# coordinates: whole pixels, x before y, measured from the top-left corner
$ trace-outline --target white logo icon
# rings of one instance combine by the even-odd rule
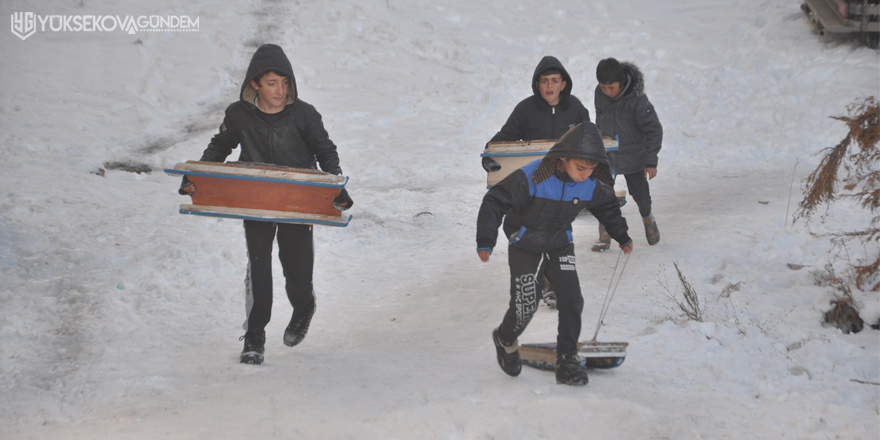
[[[32,12],[16,12],[11,15],[11,32],[15,35],[24,40],[36,32],[36,15]]]

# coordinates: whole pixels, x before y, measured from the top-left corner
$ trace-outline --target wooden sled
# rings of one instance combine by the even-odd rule
[[[609,369],[618,367],[624,362],[626,355],[627,342],[578,342],[578,354],[588,368],[603,369]],[[551,371],[555,370],[557,354],[556,349],[556,343],[534,343],[530,344],[522,344],[518,347],[522,364],[538,369]]]
[[[182,204],[179,213],[228,218],[284,223],[312,224],[343,227],[348,225],[351,215],[343,216],[341,211],[333,207],[333,201],[345,186],[349,178],[309,169],[290,168],[266,164],[248,163],[221,163],[190,161],[179,163],[172,169],[165,169],[166,174],[183,175],[196,186],[196,191],[192,196],[192,204]]]
[[[536,140],[532,141],[490,142],[480,157],[490,157],[502,166],[499,170],[487,173],[487,187],[490,188],[502,180],[514,171],[530,163],[543,157],[557,141],[553,140]],[[618,151],[618,139],[602,138],[607,151]]]

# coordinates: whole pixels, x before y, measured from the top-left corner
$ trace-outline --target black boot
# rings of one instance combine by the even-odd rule
[[[299,313],[295,310],[293,314],[290,322],[284,333],[283,341],[285,345],[292,347],[297,345],[303,341],[309,329],[310,323],[317,306],[313,306],[311,310],[307,312]]]
[[[495,345],[498,364],[505,373],[511,376],[518,376],[521,371],[521,363],[519,354],[517,341],[507,344],[501,340],[498,327],[493,330],[492,337]]]
[[[242,336],[239,340],[244,340],[244,347],[240,356],[240,363],[259,365],[264,361],[265,330],[260,332],[249,332]]]
[[[562,355],[557,358],[556,375],[557,384],[562,384],[578,386],[582,386],[588,384],[588,375],[585,366],[580,363],[577,355]]]

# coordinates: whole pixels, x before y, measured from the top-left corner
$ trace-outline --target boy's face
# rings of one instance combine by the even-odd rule
[[[560,93],[564,90],[568,83],[562,79],[562,75],[559,73],[552,73],[554,74],[541,75],[538,80],[538,87],[542,97],[549,105],[554,106],[558,104],[560,100]]]
[[[266,113],[276,113],[282,110],[286,106],[289,84],[289,79],[285,76],[279,75],[273,72],[270,72],[259,79],[259,83],[255,81],[251,81],[251,86],[257,91],[258,95],[259,108]]]
[[[600,84],[600,88],[603,93],[610,98],[615,98],[620,92],[620,82],[615,82],[607,84]]]
[[[563,158],[561,162],[563,170],[567,173],[572,180],[576,182],[583,182],[589,178],[596,166],[590,164],[586,159],[579,159]]]

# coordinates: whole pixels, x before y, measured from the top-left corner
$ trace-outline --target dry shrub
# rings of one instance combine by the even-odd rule
[[[664,283],[660,283],[666,291],[666,295],[678,308],[684,314],[687,319],[699,322],[703,322],[703,314],[697,293],[686,279],[679,268],[677,262],[673,262],[679,280],[682,286],[682,299],[678,298]]]
[[[824,204],[827,210],[838,199],[855,199],[864,208],[875,214],[880,206],[880,150],[877,145],[880,140],[880,105],[874,96],[855,102],[847,107],[849,116],[832,117],[843,122],[850,128],[848,135],[835,146],[821,150],[818,154],[825,154],[817,168],[805,181],[805,196],[794,216],[795,221],[801,218],[808,219]],[[874,251],[873,255],[866,259],[864,264],[852,264],[854,283],[858,289],[876,291],[880,290],[878,279],[880,272],[880,252]],[[867,243],[880,241],[880,216],[875,215],[864,230],[844,232],[830,235],[840,246],[850,240],[857,240],[867,249]],[[842,183],[843,193],[838,192],[838,183]]]

